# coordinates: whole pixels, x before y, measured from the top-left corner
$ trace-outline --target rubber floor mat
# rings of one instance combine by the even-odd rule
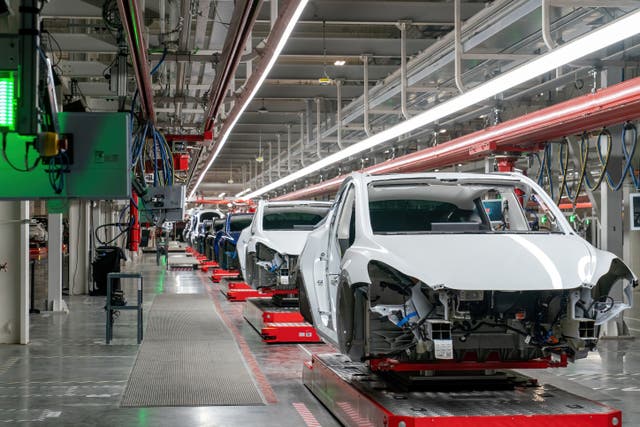
[[[154,299],[147,323],[147,329],[121,403],[122,407],[188,406],[249,405],[263,405],[264,401],[248,370],[232,336],[217,313],[215,307],[206,294],[179,294],[175,295],[159,295]]]

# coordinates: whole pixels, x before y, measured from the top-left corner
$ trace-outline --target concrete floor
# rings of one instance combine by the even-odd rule
[[[30,346],[0,345],[0,424],[15,425],[167,426],[184,425],[215,426],[300,426],[306,424],[300,413],[308,410],[321,426],[337,426],[337,422],[300,382],[302,363],[313,352],[330,352],[331,348],[325,345],[264,345],[257,334],[242,318],[242,303],[228,303],[205,274],[198,272],[167,272],[155,266],[155,257],[146,255],[135,265],[128,267],[143,272],[145,279],[145,311],[150,308],[154,295],[162,293],[197,293],[214,300],[242,348],[244,344],[258,365],[255,375],[262,392],[276,402],[263,406],[241,407],[210,407],[120,408],[119,403],[135,359],[138,347],[135,340],[135,313],[125,313],[116,321],[113,345],[104,345],[104,299],[95,297],[69,297],[67,302],[71,311],[67,315],[46,313],[32,316]],[[640,426],[640,409],[637,404],[640,393],[640,343],[636,340],[602,340],[596,353],[565,369],[531,371],[527,373],[553,385],[623,410],[624,426]],[[634,335],[640,334],[640,308],[635,308],[629,315],[629,325]],[[131,284],[125,284],[128,298],[134,300],[135,294]],[[307,425],[314,425],[311,419],[307,417]]]

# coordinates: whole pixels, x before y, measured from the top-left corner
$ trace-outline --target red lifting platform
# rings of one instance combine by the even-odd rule
[[[201,271],[206,273],[210,269],[219,268],[219,264],[215,261],[203,260],[204,261],[200,261],[200,267]]]
[[[371,372],[367,363],[353,362],[342,354],[315,354],[303,369],[303,383],[332,413],[344,426],[373,427],[381,426],[433,427],[609,427],[622,425],[622,414],[619,410],[548,385],[539,385],[536,380],[512,371],[462,374],[456,377],[448,373],[447,377],[411,375],[392,377]]]
[[[214,283],[218,283],[224,278],[238,278],[240,273],[236,270],[215,269],[212,274],[211,279]]]
[[[316,343],[321,341],[312,325],[304,321],[304,320],[297,307],[280,307],[275,305],[271,298],[249,298],[245,304],[243,313],[245,318],[260,335],[265,343]]]

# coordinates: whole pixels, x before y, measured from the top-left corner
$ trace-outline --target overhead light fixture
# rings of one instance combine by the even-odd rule
[[[265,107],[264,102],[264,97],[262,100],[262,106],[256,111],[260,114],[264,114],[269,112],[267,108]]]
[[[234,197],[238,198],[250,192],[251,192],[251,188],[247,188],[247,189],[241,191],[234,196]]]
[[[223,198],[226,194],[226,192],[223,192],[219,194],[218,197],[219,198]]]
[[[598,29],[558,47],[553,50],[492,79],[411,118],[315,162],[310,165],[271,183],[247,195],[246,198],[255,198],[265,193],[328,167],[333,164],[370,149],[383,143],[452,115],[543,74],[640,33],[640,11],[636,11]]]
[[[194,187],[188,198],[192,198],[207,172],[215,161],[223,148],[237,122],[249,104],[253,99],[271,70],[283,49],[309,0],[300,0],[298,5],[291,17],[284,30],[281,37],[276,46],[271,57],[264,68],[264,72],[260,76],[253,89],[230,124],[225,130],[214,153],[206,166],[202,171]]]
[[[448,130],[443,128],[439,130],[439,133],[442,134],[446,133],[447,131]]]
[[[346,63],[346,61],[344,60],[336,60],[334,63],[335,66],[344,66]]]

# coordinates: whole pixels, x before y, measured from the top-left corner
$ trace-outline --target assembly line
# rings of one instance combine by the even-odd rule
[[[120,426],[579,427],[640,426],[640,365],[638,283],[640,272],[640,0],[0,0],[0,425]]]

